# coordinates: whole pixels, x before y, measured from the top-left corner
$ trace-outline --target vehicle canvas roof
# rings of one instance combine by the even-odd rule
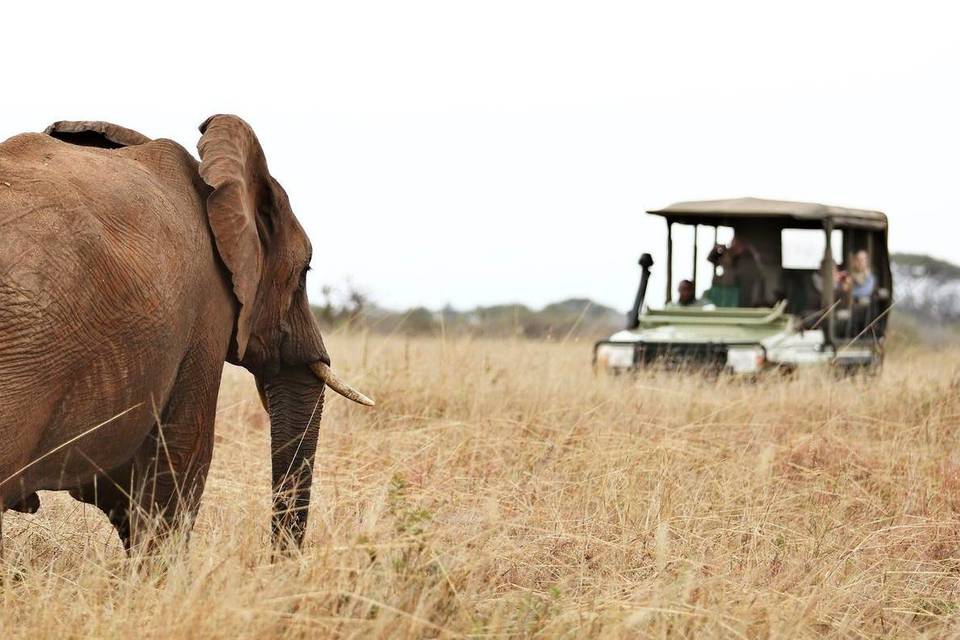
[[[887,228],[887,216],[879,211],[854,209],[814,203],[772,200],[746,197],[734,199],[679,202],[657,210],[649,210],[648,213],[665,217],[670,221],[685,224],[700,224],[733,226],[736,220],[779,221],[790,220],[803,227],[820,227],[825,220],[832,220],[835,226],[854,227],[882,230]]]

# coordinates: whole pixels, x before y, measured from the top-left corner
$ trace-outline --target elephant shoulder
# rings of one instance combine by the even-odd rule
[[[189,171],[196,172],[199,165],[198,161],[182,146],[174,140],[163,138],[158,138],[143,144],[129,147],[117,151],[117,155],[135,160],[145,164],[166,167],[173,164],[182,166]]]
[[[156,173],[161,173],[166,177],[182,172],[177,169],[183,169],[188,175],[197,172],[198,163],[182,146],[172,140],[164,138],[153,139],[135,130],[105,121],[57,121],[46,128],[44,134],[75,146],[111,150],[111,155],[136,161]]]
[[[36,156],[54,141],[46,135],[38,133],[21,133],[4,140],[0,145],[0,159],[4,158],[17,159],[24,161],[28,161],[34,156]]]
[[[42,153],[48,153],[66,143],[71,146],[92,149],[112,150],[137,146],[151,142],[150,138],[134,130],[104,121],[70,121],[64,120],[52,123],[41,133],[29,132],[16,135],[0,144],[0,150],[6,155],[15,155],[27,159]]]
[[[135,130],[105,121],[64,121],[56,121],[44,130],[45,135],[74,146],[104,150],[108,150],[107,155],[136,161],[154,173],[159,173],[167,178],[185,173],[187,177],[197,173],[198,163],[187,150],[173,140],[163,138],[153,139]]]
[[[154,175],[162,184],[187,189],[192,193],[203,194],[207,188],[199,176],[199,162],[180,144],[170,139],[158,138],[147,143],[118,150],[117,155],[134,161]]]

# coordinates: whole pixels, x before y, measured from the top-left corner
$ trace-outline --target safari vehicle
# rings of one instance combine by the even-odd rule
[[[888,223],[884,213],[808,203],[745,198],[728,200],[681,202],[647,213],[665,218],[667,229],[666,264],[666,303],[661,310],[643,305],[653,260],[648,253],[640,257],[641,281],[625,329],[595,344],[594,364],[607,370],[620,371],[647,367],[698,368],[752,375],[768,369],[792,369],[808,366],[829,366],[849,371],[877,369],[882,362],[886,317],[892,303],[892,282],[887,244]],[[693,245],[686,287],[704,291],[700,300],[673,301],[675,267],[673,239],[684,225],[692,227]],[[718,242],[720,230],[733,235],[731,246],[751,254],[752,280],[738,279],[734,259],[723,260],[726,247]],[[712,263],[709,286],[698,286],[698,241],[703,227],[713,227],[713,247],[704,270]],[[864,273],[873,273],[869,295],[853,295],[849,270],[856,259],[859,282],[864,282]]]

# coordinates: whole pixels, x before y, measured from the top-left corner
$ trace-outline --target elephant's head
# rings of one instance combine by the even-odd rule
[[[275,544],[302,543],[307,520],[313,466],[325,385],[357,403],[372,405],[372,401],[348,385],[331,371],[329,358],[308,301],[304,284],[312,253],[311,243],[294,215],[285,191],[269,172],[263,151],[250,125],[233,115],[215,115],[200,125],[200,177],[211,189],[206,202],[208,219],[219,254],[230,275],[232,288],[238,303],[229,361],[243,366],[254,374],[262,401],[270,417],[274,503],[272,530]]]

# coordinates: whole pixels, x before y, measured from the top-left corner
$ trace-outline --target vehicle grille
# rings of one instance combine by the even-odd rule
[[[683,369],[701,369],[721,370],[727,363],[727,346],[707,343],[697,344],[679,344],[639,343],[636,347],[634,362],[637,366],[650,367],[660,367],[672,370]]]

